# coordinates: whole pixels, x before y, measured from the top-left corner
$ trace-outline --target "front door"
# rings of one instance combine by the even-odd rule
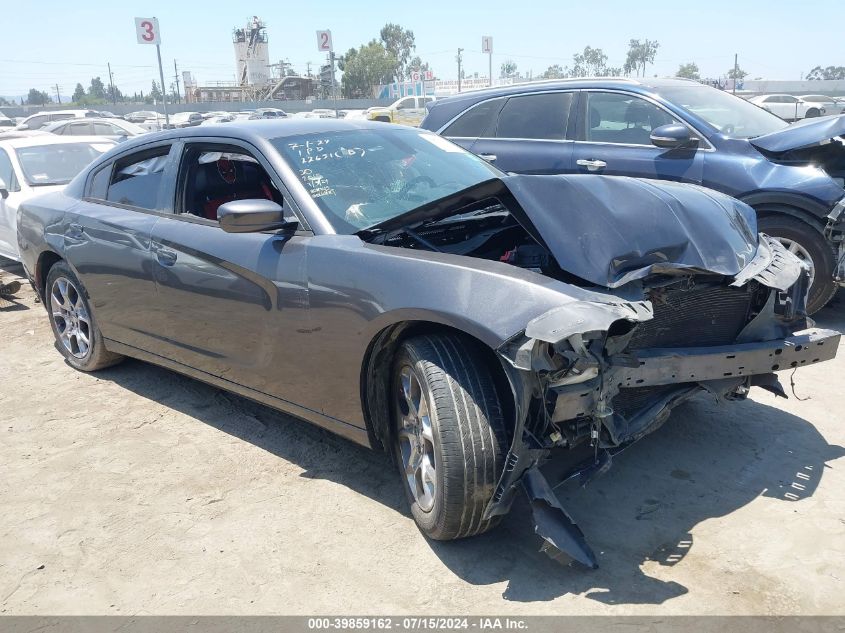
[[[582,104],[579,109],[578,138],[574,148],[573,159],[575,173],[634,176],[700,184],[703,176],[703,147],[672,149],[659,148],[651,143],[650,136],[652,130],[666,124],[680,122],[667,111],[653,102],[631,94],[619,92],[590,91],[582,93]],[[698,136],[692,129],[690,135]],[[701,138],[699,143],[707,143]]]
[[[158,218],[152,232],[154,275],[158,293],[154,312],[162,335],[156,351],[164,357],[270,395],[295,402],[301,372],[297,371],[297,362],[309,350],[297,349],[301,337],[294,334],[307,329],[307,295],[305,269],[305,247],[310,238],[305,235],[284,235],[273,232],[247,233],[226,233],[217,222],[217,207],[231,200],[260,198],[276,200],[296,219],[291,203],[263,158],[243,145],[222,145],[218,143],[187,142],[183,152],[178,173],[174,214]]]

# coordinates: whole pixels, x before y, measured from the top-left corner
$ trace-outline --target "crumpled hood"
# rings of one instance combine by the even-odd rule
[[[758,240],[754,210],[734,198],[695,185],[613,176],[585,175],[550,176],[513,175],[502,178],[533,226],[524,227],[545,243],[562,269],[595,284],[611,288],[654,274],[682,269],[691,269],[733,277],[749,264],[757,251]]]
[[[754,138],[749,139],[749,143],[760,150],[774,154],[821,145],[825,144],[845,134],[845,115],[837,115],[804,119],[774,132]]]

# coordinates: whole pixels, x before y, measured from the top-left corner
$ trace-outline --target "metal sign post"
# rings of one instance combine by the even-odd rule
[[[492,36],[482,36],[482,52],[488,54],[489,60],[489,76],[488,85],[492,86],[493,77],[492,76],[492,60],[493,44],[493,40]]]
[[[166,93],[163,70],[160,51],[160,37],[159,24],[157,18],[135,18],[136,33],[138,44],[154,44],[156,47],[161,86],[162,98],[162,102],[165,118],[166,127],[169,127],[169,115],[167,110]]]
[[[316,32],[318,41],[318,52],[327,52],[329,56],[331,68],[331,85],[332,97],[335,103],[335,114],[338,118],[337,98],[337,94],[335,76],[335,55],[333,51],[333,46],[331,32],[330,30],[319,30]]]

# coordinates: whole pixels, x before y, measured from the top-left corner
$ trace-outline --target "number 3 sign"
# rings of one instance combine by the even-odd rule
[[[137,40],[139,44],[151,44],[160,45],[160,40],[159,26],[157,18],[135,18]]]

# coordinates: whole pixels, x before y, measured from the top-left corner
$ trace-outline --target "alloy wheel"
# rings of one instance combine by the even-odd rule
[[[777,240],[791,253],[795,255],[809,267],[809,285],[812,286],[815,275],[815,266],[812,258],[808,250],[799,243],[788,238],[778,237]]]
[[[412,367],[405,365],[400,369],[398,398],[399,422],[398,437],[403,469],[408,485],[420,509],[426,512],[433,510],[437,483],[436,478],[437,464],[429,405],[429,394]]]
[[[83,359],[88,355],[91,345],[92,328],[90,318],[80,293],[73,283],[65,277],[58,277],[53,283],[51,289],[51,315],[60,340],[67,351],[76,358]]]

